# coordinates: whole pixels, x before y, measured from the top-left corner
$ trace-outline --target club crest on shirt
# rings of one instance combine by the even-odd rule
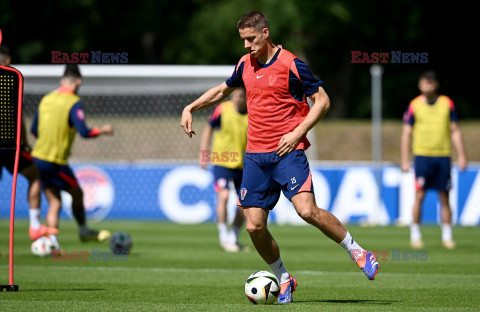
[[[270,75],[268,76],[269,84],[270,86],[274,86],[276,82],[277,78],[277,76],[275,75]]]
[[[243,201],[247,193],[247,189],[246,188],[242,188],[240,191],[240,196],[242,201]]]

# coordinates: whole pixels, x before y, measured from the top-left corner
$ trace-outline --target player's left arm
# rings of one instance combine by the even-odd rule
[[[313,128],[318,121],[327,113],[330,108],[330,101],[328,96],[324,89],[320,86],[315,93],[314,93],[309,97],[314,103],[309,112],[305,118],[293,131],[286,134],[282,137],[278,145],[277,152],[279,156],[286,155],[295,149],[299,144],[302,138],[306,135],[309,130]]]
[[[69,117],[69,121],[76,129],[80,135],[84,138],[92,138],[104,134],[113,134],[113,128],[111,125],[107,124],[100,127],[95,127],[91,129],[87,127],[84,114],[83,108],[80,102],[75,103],[70,110]]]
[[[457,152],[457,160],[460,171],[464,171],[466,168],[467,164],[464,145],[463,140],[462,134],[459,127],[457,122],[451,122],[450,124],[451,138],[453,144]]]

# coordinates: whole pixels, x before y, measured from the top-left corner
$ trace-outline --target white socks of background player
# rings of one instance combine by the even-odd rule
[[[290,276],[285,267],[280,257],[279,258],[275,263],[269,264],[269,266],[281,284],[288,282]]]
[[[410,226],[410,240],[413,241],[420,241],[422,240],[422,236],[420,230],[420,224],[414,223],[413,222]],[[452,241],[452,228],[451,224],[446,223],[441,225],[442,239],[443,242],[448,241]]]
[[[230,242],[229,241],[229,238],[227,225],[224,223],[218,223],[217,226],[219,237],[220,242],[221,244]]]
[[[54,249],[60,249],[59,243],[58,242],[57,235],[53,234],[51,234],[48,236],[49,238],[52,242],[54,246]]]
[[[365,250],[358,245],[351,236],[349,232],[347,230],[347,234],[343,241],[338,244],[341,246],[348,252],[352,260],[356,261],[361,257]]]
[[[442,239],[443,242],[450,241],[452,241],[452,229],[451,224],[446,223],[441,225]]]
[[[420,241],[422,240],[422,236],[420,230],[420,224],[416,223],[412,223],[410,226],[410,240],[411,242]]]
[[[241,228],[234,226],[232,226],[232,230],[228,232],[228,226],[224,223],[220,223],[216,225],[218,230],[220,243],[226,243],[237,244],[238,240],[238,236],[241,229]]]
[[[232,226],[232,228],[230,232],[229,233],[229,239],[232,243],[236,244],[238,243],[238,239],[241,228],[236,226]]]
[[[31,227],[35,229],[36,229],[40,228],[41,224],[40,215],[40,209],[36,208],[30,208],[29,211],[30,228]]]

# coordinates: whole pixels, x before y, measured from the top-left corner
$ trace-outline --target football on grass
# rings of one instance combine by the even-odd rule
[[[110,242],[110,247],[113,252],[117,253],[128,254],[133,244],[131,237],[128,233],[122,231],[114,233],[111,237]]]
[[[245,293],[247,297],[252,303],[257,304],[272,304],[276,302],[280,293],[280,286],[278,281],[276,277],[271,273],[267,271],[258,271],[249,276],[246,282],[245,287]]]
[[[55,248],[53,242],[47,237],[43,236],[31,243],[31,249],[32,253],[36,256],[43,257],[48,256],[52,254],[52,250]]]

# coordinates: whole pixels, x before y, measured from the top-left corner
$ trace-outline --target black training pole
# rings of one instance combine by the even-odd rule
[[[21,130],[22,107],[23,97],[23,77],[19,71],[13,68],[0,65],[0,149],[16,149],[12,188],[11,202],[10,225],[9,256],[9,285],[0,285],[0,292],[4,289],[7,291],[18,291],[18,286],[13,283],[13,255],[14,233],[14,223],[15,201],[16,188],[20,150]],[[2,38],[2,34],[0,29],[0,45]]]

